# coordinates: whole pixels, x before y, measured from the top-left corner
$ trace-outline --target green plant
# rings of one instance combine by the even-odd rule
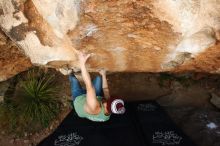
[[[25,74],[19,77],[19,80],[17,84],[14,89],[15,91],[7,95],[6,102],[1,107],[5,109],[1,115],[10,122],[9,127],[14,131],[18,131],[18,132],[23,130],[28,131],[33,131],[38,130],[41,128],[47,127],[52,120],[56,117],[60,109],[60,103],[58,97],[58,90],[57,85],[55,81],[55,76],[51,73],[45,72],[39,69],[32,69]]]

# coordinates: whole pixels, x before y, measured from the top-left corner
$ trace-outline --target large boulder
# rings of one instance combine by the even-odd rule
[[[91,72],[103,67],[112,72],[125,72],[129,71],[134,72],[161,72],[165,71],[178,72],[192,71],[218,73],[220,72],[220,46],[219,41],[220,19],[220,1],[212,0],[186,0],[182,1],[166,0],[106,0],[102,1],[98,0],[61,0],[0,0],[0,25],[3,31],[10,37],[34,65],[40,65],[52,67],[59,69],[68,69],[71,61],[76,69],[78,68],[77,58],[75,54],[75,50],[82,50],[88,53],[94,54],[87,64]],[[25,65],[25,63],[15,61],[14,63]],[[30,66],[30,62],[26,62],[26,66]]]

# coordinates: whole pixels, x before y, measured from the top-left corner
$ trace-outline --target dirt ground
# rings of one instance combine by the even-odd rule
[[[219,96],[220,80],[220,76],[197,73],[192,73],[176,75],[145,73],[112,73],[107,75],[110,91],[112,96],[121,97],[128,101],[137,100],[156,100],[163,106],[164,106],[168,113],[181,129],[200,146],[220,146],[220,113],[218,109],[210,103],[211,93],[215,93]],[[61,97],[64,101],[64,107],[57,119],[53,121],[49,127],[37,133],[26,133],[24,137],[19,138],[14,135],[6,135],[3,128],[1,131],[0,136],[0,146],[29,146],[36,145],[54,130],[68,113],[72,108],[65,101],[71,98],[68,76],[58,75],[57,79],[59,80],[60,87],[60,91],[62,91]],[[216,126],[210,128],[209,124]],[[96,74],[92,74],[93,79]],[[80,81],[80,76],[78,76]]]

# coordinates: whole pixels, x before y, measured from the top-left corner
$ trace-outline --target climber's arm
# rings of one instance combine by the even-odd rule
[[[107,81],[106,75],[106,71],[103,69],[104,70],[100,70],[99,74],[100,73],[102,77],[102,85],[104,96],[107,100],[108,99],[110,98],[110,94]]]
[[[90,54],[86,55],[81,52],[78,53],[80,65],[83,81],[84,80],[86,87],[87,92],[86,97],[86,105],[88,110],[89,108],[89,111],[93,111],[97,109],[97,106],[99,106],[99,103],[96,97],[95,89],[94,88],[91,81],[91,78],[86,68],[86,65],[85,64],[87,60],[90,56]]]

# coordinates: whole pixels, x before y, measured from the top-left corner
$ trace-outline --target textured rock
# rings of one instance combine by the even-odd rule
[[[219,72],[220,68],[220,45],[218,41],[220,37],[220,15],[219,11],[220,7],[220,2],[215,0],[186,0],[182,1],[166,0],[105,0],[101,1],[97,0],[63,0],[62,2],[58,0],[2,0],[0,3],[0,24],[3,30],[24,52],[30,59],[33,64],[51,66],[63,70],[68,69],[70,61],[75,63],[76,70],[78,66],[75,54],[75,50],[83,50],[88,53],[94,53],[93,57],[89,60],[88,66],[92,72],[100,68],[105,68],[113,72],[124,71],[138,72],[142,71],[149,72],[160,72],[164,71],[181,72],[186,71]]]
[[[220,109],[220,97],[217,95],[213,93],[212,93],[211,97],[212,96],[210,100],[210,102],[218,108]]]
[[[0,103],[4,101],[5,92],[8,90],[10,83],[6,81],[4,82],[0,82]]]
[[[181,128],[185,134],[191,138],[195,143],[196,145],[201,146],[219,146],[220,144],[219,137],[220,139],[220,126],[219,128],[220,122],[219,124],[220,117],[219,119],[220,114],[219,111],[212,109],[201,107],[203,108],[187,107],[165,107],[166,110],[172,119],[177,125],[177,126]],[[210,128],[210,124],[211,126],[213,128]]]
[[[177,65],[172,67],[175,67],[184,63],[186,59],[192,58],[196,57],[196,55],[202,52],[209,47],[215,45],[216,42],[214,30],[213,32],[212,28],[206,27],[208,28],[204,28],[198,32],[197,32],[192,35],[188,37],[185,37],[178,45],[174,51],[175,52],[170,53],[167,59],[172,61],[164,65],[166,65],[170,63],[175,62],[176,64]]]
[[[32,65],[29,59],[23,54],[21,50],[17,48],[13,42],[7,37],[4,35],[2,31],[0,31],[0,68],[0,81],[3,81],[19,73],[20,72],[27,70],[28,68],[32,66]]]

